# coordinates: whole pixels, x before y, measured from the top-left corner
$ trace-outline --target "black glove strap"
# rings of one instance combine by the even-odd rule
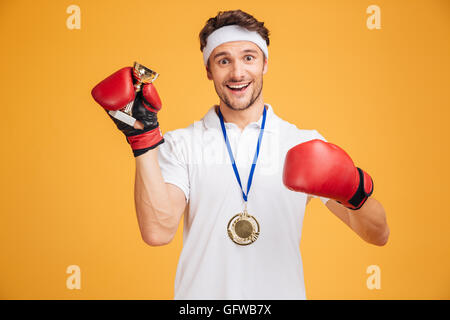
[[[359,180],[359,185],[357,190],[353,196],[348,202],[349,203],[356,208],[353,208],[347,207],[352,210],[356,210],[360,209],[370,195],[373,193],[374,187],[372,178],[371,177],[372,183],[372,187],[370,192],[366,193],[364,186],[364,175],[363,171],[359,168],[357,167],[359,174],[360,179]]]

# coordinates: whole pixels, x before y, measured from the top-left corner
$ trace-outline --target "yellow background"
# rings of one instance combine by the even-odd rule
[[[201,118],[218,99],[211,82],[206,79],[197,35],[207,19],[219,11],[239,8],[264,21],[271,32],[269,71],[264,80],[264,97],[278,115],[301,128],[316,129],[329,141],[339,145],[351,155],[357,165],[372,175],[375,183],[374,197],[385,206],[391,233],[388,244],[382,248],[367,244],[334,216],[317,198],[307,208],[301,245],[307,295],[311,299],[450,299],[450,223],[448,206],[449,154],[450,1],[270,1],[264,0],[226,1],[226,7],[212,1],[53,1],[4,1],[0,3],[1,61],[1,149],[0,299],[172,299],[175,273],[182,242],[182,223],[173,242],[164,247],[149,247],[141,239],[134,210],[133,192],[135,163],[131,151],[122,134],[91,97],[90,90],[95,84],[116,70],[137,61],[156,70],[161,76],[155,83],[165,106],[158,116],[163,132],[186,126]],[[81,269],[81,290],[66,289],[66,267],[77,264]],[[73,3],[81,8],[81,30],[68,30],[66,8]],[[373,3],[381,8],[381,30],[368,30],[366,8]],[[381,290],[368,290],[366,267],[377,264],[381,270]]]

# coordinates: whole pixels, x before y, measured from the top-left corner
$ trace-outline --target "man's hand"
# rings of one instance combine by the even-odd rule
[[[93,88],[92,93],[93,98],[102,106],[114,122],[119,130],[124,133],[133,151],[134,156],[136,157],[156,147],[164,141],[157,119],[157,113],[161,108],[161,101],[157,92],[153,84],[147,84],[143,85],[142,89],[136,93],[134,85],[137,82],[133,75],[133,71],[131,67],[126,67],[119,70],[102,81]],[[134,127],[112,117],[107,111],[116,111],[122,109],[130,103],[132,103],[132,116],[137,120]]]
[[[316,139],[298,145],[289,150],[286,156],[285,160],[283,176],[283,182],[287,188],[291,190],[333,199],[350,209],[355,210],[359,209],[373,192],[373,182],[370,176],[365,172],[355,166],[351,158],[342,149],[335,145],[318,139]]]

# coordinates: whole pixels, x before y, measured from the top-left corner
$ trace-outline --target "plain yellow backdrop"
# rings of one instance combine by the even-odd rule
[[[159,118],[163,132],[187,126],[204,115],[211,105],[218,102],[212,83],[206,79],[197,35],[207,19],[221,10],[243,9],[264,22],[271,32],[269,70],[264,79],[264,98],[279,116],[301,128],[318,130],[327,140],[340,146],[349,153],[357,165],[373,176],[375,188],[374,196],[386,209],[391,235],[387,246],[377,247],[366,243],[341,222],[316,198],[306,210],[301,245],[308,299],[450,299],[450,223],[448,203],[450,116],[450,1],[440,1],[276,1],[258,0],[217,2],[213,1],[85,1],[4,1],[0,3],[1,61],[1,146],[0,299],[172,299],[176,266],[182,246],[182,222],[173,243],[162,247],[148,247],[141,239],[135,214],[133,193],[135,163],[130,149],[123,136],[92,98],[89,92],[95,84],[116,70],[137,61],[161,73],[155,84],[164,103]],[[368,30],[366,8],[373,3],[381,8],[381,30]],[[66,267],[77,264],[81,270],[81,290],[68,290]],[[68,6],[77,4],[81,11],[81,29],[69,30],[66,25]],[[380,266],[381,289],[368,289],[366,268],[372,265]]]

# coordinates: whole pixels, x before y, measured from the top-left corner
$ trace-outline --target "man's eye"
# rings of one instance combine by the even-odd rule
[[[219,64],[224,64],[228,63],[228,59],[221,59],[219,62]]]
[[[246,61],[250,61],[254,59],[254,57],[249,55],[245,57],[245,59]]]

